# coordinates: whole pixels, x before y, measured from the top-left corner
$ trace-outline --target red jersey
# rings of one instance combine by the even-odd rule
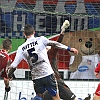
[[[100,96],[100,83],[99,83],[97,88],[95,92],[96,95],[99,96]],[[95,69],[95,73],[99,73],[100,71],[100,62],[99,62],[96,67]]]
[[[100,71],[100,62],[99,62],[96,67],[95,70],[96,73],[99,73]]]
[[[8,54],[4,51],[6,50],[0,50],[0,75],[3,79],[4,77],[7,78],[7,66],[9,63],[10,65],[12,61]]]
[[[99,83],[97,88],[95,92],[96,95],[99,96],[100,96],[100,83]]]

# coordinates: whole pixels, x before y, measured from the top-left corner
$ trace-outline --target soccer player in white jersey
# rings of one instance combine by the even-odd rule
[[[24,35],[27,39],[25,43],[24,43],[20,46],[19,46],[14,60],[10,66],[9,65],[10,69],[8,75],[9,78],[12,78],[12,75],[16,69],[17,66],[23,59],[29,64],[31,72],[33,84],[34,84],[34,89],[36,93],[36,98],[35,96],[34,100],[42,100],[43,96],[43,93],[46,91],[44,90],[48,90],[51,95],[52,95],[52,99],[55,100],[60,100],[59,93],[58,91],[56,79],[54,75],[54,72],[50,64],[47,53],[46,47],[48,46],[52,46],[67,50],[72,51],[76,54],[78,54],[78,50],[74,48],[69,48],[71,47],[62,44],[55,41],[52,41],[43,36],[38,37],[34,37],[35,31],[33,27],[29,24],[27,24],[24,28],[24,33],[23,33]]]

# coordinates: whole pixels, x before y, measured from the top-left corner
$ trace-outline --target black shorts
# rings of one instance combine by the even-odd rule
[[[74,100],[76,96],[75,95],[70,89],[63,81],[64,80],[58,80],[57,83],[58,81],[58,86],[60,98],[64,100]],[[44,94],[43,100],[52,100],[52,98],[48,92],[47,90]]]
[[[36,94],[40,93],[43,94],[47,89],[49,93],[53,96],[55,96],[57,94],[58,90],[57,83],[54,75],[52,74],[46,77],[44,77],[39,79],[33,80],[34,84],[34,89],[36,93]]]

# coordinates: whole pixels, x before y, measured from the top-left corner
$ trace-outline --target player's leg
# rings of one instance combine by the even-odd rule
[[[52,96],[52,100],[60,100],[59,93],[55,93],[57,94],[54,96]]]
[[[8,92],[5,91],[4,96],[4,100],[7,100],[8,98]]]
[[[99,83],[97,88],[94,94],[93,100],[100,100],[100,83]]]
[[[47,76],[44,80],[46,88],[49,93],[52,97],[52,100],[60,100],[58,88],[58,85],[55,77],[52,73],[52,75]]]
[[[43,100],[52,100],[52,97],[48,91],[45,91],[44,93]]]
[[[69,100],[77,100],[75,95],[70,89],[64,82],[62,79],[60,80],[58,80],[58,86],[59,90],[60,98],[64,100],[68,99]]]
[[[63,81],[64,80],[60,80],[59,82],[58,80],[58,86],[60,98],[64,100],[78,100],[75,95],[70,89]],[[44,94],[43,100],[52,100],[52,98],[49,92],[47,90]]]
[[[33,83],[34,89],[36,93],[36,96],[31,100],[42,100],[44,91],[45,91],[45,89],[42,83],[42,79],[36,79],[38,80],[33,80]]]
[[[53,74],[46,77],[40,79],[34,80],[33,81],[34,85],[34,89],[36,93],[37,96],[33,98],[35,99],[32,100],[42,100],[43,96],[43,94],[46,90],[46,88],[49,92],[51,96],[52,94],[52,99],[55,100],[60,100],[59,93],[58,92],[57,83],[54,75]]]

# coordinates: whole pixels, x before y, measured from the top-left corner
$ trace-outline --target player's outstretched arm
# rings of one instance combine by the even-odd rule
[[[46,45],[48,46],[52,46],[56,48],[67,50],[72,52],[76,54],[78,54],[78,50],[76,48],[72,48],[68,46],[64,45],[61,43],[54,41],[50,40],[48,44]]]

